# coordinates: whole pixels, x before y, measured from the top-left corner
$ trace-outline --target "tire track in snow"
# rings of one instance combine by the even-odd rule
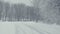
[[[18,27],[15,23],[16,30],[16,34],[21,34],[22,31],[23,34],[27,34],[26,33],[19,25]]]
[[[39,31],[35,28],[29,25],[25,24],[24,25],[26,26],[39,33],[44,34],[51,34],[48,32],[42,31],[44,32]]]
[[[26,33],[27,34],[43,34],[38,32],[37,31],[30,28],[23,24],[21,25],[21,24],[17,26],[21,26],[19,27],[23,29],[20,29],[24,31],[23,33],[25,34]],[[25,32],[25,33],[24,33],[24,32]]]
[[[26,24],[23,24],[26,26],[32,30],[33,30],[39,33],[39,34],[43,34],[43,33],[32,27]]]

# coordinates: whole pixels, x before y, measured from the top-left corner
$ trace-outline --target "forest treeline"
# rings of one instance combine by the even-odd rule
[[[0,20],[5,21],[36,21],[40,20],[39,8],[36,8],[32,6],[28,6],[22,3],[20,4],[10,4],[6,2],[0,2]]]
[[[60,24],[60,0],[35,0],[31,1],[31,2],[33,6],[29,6],[23,3],[11,4],[8,2],[1,2],[0,0],[0,20],[5,21],[34,21],[38,22],[39,21],[43,21],[43,23],[54,24],[54,23],[59,24]]]

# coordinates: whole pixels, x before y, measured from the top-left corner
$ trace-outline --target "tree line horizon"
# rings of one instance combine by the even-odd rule
[[[6,3],[0,2],[0,20],[7,21],[12,21],[16,20],[17,21],[21,21],[25,19],[31,21],[37,20],[36,21],[40,20],[39,9],[40,8],[36,8],[32,6],[27,6],[24,4],[23,3],[19,4],[11,4],[11,7],[9,3]]]
[[[42,0],[31,0],[33,1],[30,0],[30,1],[33,6],[27,6],[26,4],[22,3],[18,4],[20,3],[16,4],[11,4],[7,2],[1,2],[0,0],[0,20],[7,21],[34,21],[38,22],[39,21],[43,21],[44,23],[53,24],[55,23],[60,24],[60,0],[44,0],[46,1]]]

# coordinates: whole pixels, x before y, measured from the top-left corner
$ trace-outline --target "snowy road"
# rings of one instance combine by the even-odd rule
[[[31,22],[27,23],[29,22],[17,23],[12,23],[14,24],[3,22],[5,23],[0,23],[0,34],[60,34],[60,26],[56,25],[55,24],[51,25],[40,23],[35,23]]]

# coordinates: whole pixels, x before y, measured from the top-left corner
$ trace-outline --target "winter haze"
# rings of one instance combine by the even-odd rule
[[[32,5],[30,1],[31,0],[3,0],[1,1],[12,3],[24,3],[28,5]]]
[[[0,34],[60,34],[60,0],[0,0]]]

